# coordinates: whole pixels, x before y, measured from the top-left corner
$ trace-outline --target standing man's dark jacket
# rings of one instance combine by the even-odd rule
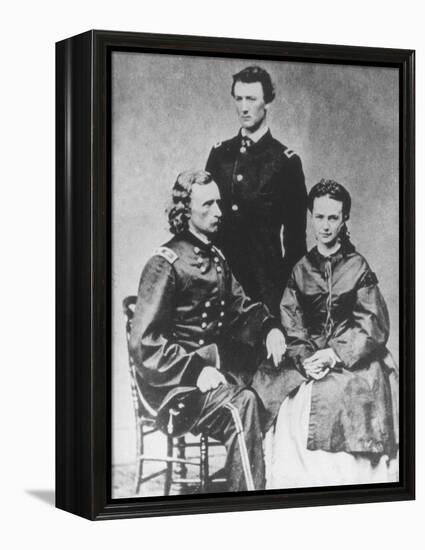
[[[256,142],[245,148],[240,135],[216,145],[210,152],[206,167],[219,187],[222,198],[223,222],[218,242],[230,264],[232,271],[248,295],[265,303],[273,313],[277,314],[280,300],[293,265],[306,253],[306,190],[304,176],[299,156],[278,141],[268,132]],[[283,227],[283,243],[281,238]]]

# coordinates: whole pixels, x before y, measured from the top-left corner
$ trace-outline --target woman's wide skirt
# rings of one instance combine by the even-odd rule
[[[345,452],[330,452],[322,450],[308,450],[307,446],[311,401],[311,393],[314,382],[303,382],[297,392],[286,398],[280,407],[278,416],[266,435],[264,445],[266,467],[267,489],[293,488],[323,486],[380,483],[398,482],[398,457],[390,460],[387,455],[360,453],[353,454]]]

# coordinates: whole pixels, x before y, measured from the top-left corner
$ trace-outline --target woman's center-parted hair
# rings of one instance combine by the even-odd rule
[[[191,201],[192,188],[194,184],[205,185],[213,181],[211,174],[205,171],[200,170],[198,171],[186,171],[179,174],[173,186],[172,191],[171,203],[167,209],[170,233],[177,235],[188,230],[188,224],[191,213],[190,207]]]
[[[351,196],[344,186],[335,181],[331,180],[322,179],[319,183],[315,184],[311,189],[308,195],[308,200],[307,205],[310,212],[312,212],[314,204],[314,200],[317,198],[327,196],[332,199],[342,203],[342,212],[344,220],[348,220],[350,216],[351,206]]]
[[[349,219],[351,210],[351,196],[344,186],[335,181],[331,180],[322,179],[319,183],[315,184],[311,189],[308,195],[307,205],[310,212],[313,212],[314,199],[326,196],[334,200],[342,203],[342,213],[344,222],[339,233],[339,239],[342,245],[346,248],[354,250],[354,247],[351,242],[349,232],[345,222]]]

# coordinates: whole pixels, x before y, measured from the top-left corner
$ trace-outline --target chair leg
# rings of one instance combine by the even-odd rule
[[[164,486],[164,496],[169,496],[171,487],[173,472],[173,461],[168,461],[166,465],[165,479]],[[173,443],[173,439],[171,436],[167,436],[167,456],[172,458],[174,448]]]
[[[202,432],[200,442],[200,492],[207,492],[209,488],[208,485],[209,472],[208,453],[208,437]]]
[[[137,430],[136,435],[136,448],[137,456],[144,454],[144,437],[143,428],[137,420],[136,421]],[[139,492],[143,475],[143,471],[144,459],[137,459],[135,479],[135,494],[137,495]]]
[[[186,459],[186,446],[185,437],[184,436],[177,438],[177,457],[180,459]],[[187,468],[186,464],[182,463],[177,463],[175,468],[176,480],[178,483],[178,479],[185,478],[187,477]]]

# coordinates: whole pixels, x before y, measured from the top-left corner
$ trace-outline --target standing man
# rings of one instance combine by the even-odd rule
[[[148,261],[142,273],[130,340],[130,351],[136,366],[138,383],[144,396],[152,407],[158,410],[158,417],[167,419],[164,425],[170,434],[204,431],[224,444],[227,450],[226,467],[229,491],[251,490],[264,488],[264,464],[258,400],[252,390],[235,382],[244,370],[251,371],[260,347],[265,340],[268,355],[278,364],[286,351],[285,340],[265,305],[251,301],[233,276],[223,255],[211,242],[218,229],[221,218],[219,189],[208,173],[201,171],[180,173],[173,187],[172,203],[168,213],[170,229],[175,236],[163,246],[159,247]]]
[[[232,271],[249,296],[266,304],[272,313],[278,314],[280,300],[293,265],[306,253],[306,187],[300,159],[296,153],[272,137],[267,124],[267,111],[275,96],[274,88],[269,73],[258,66],[250,66],[233,76],[232,93],[241,127],[237,136],[218,144],[211,150],[206,167],[219,187],[223,203],[223,222],[218,241],[230,264]]]

